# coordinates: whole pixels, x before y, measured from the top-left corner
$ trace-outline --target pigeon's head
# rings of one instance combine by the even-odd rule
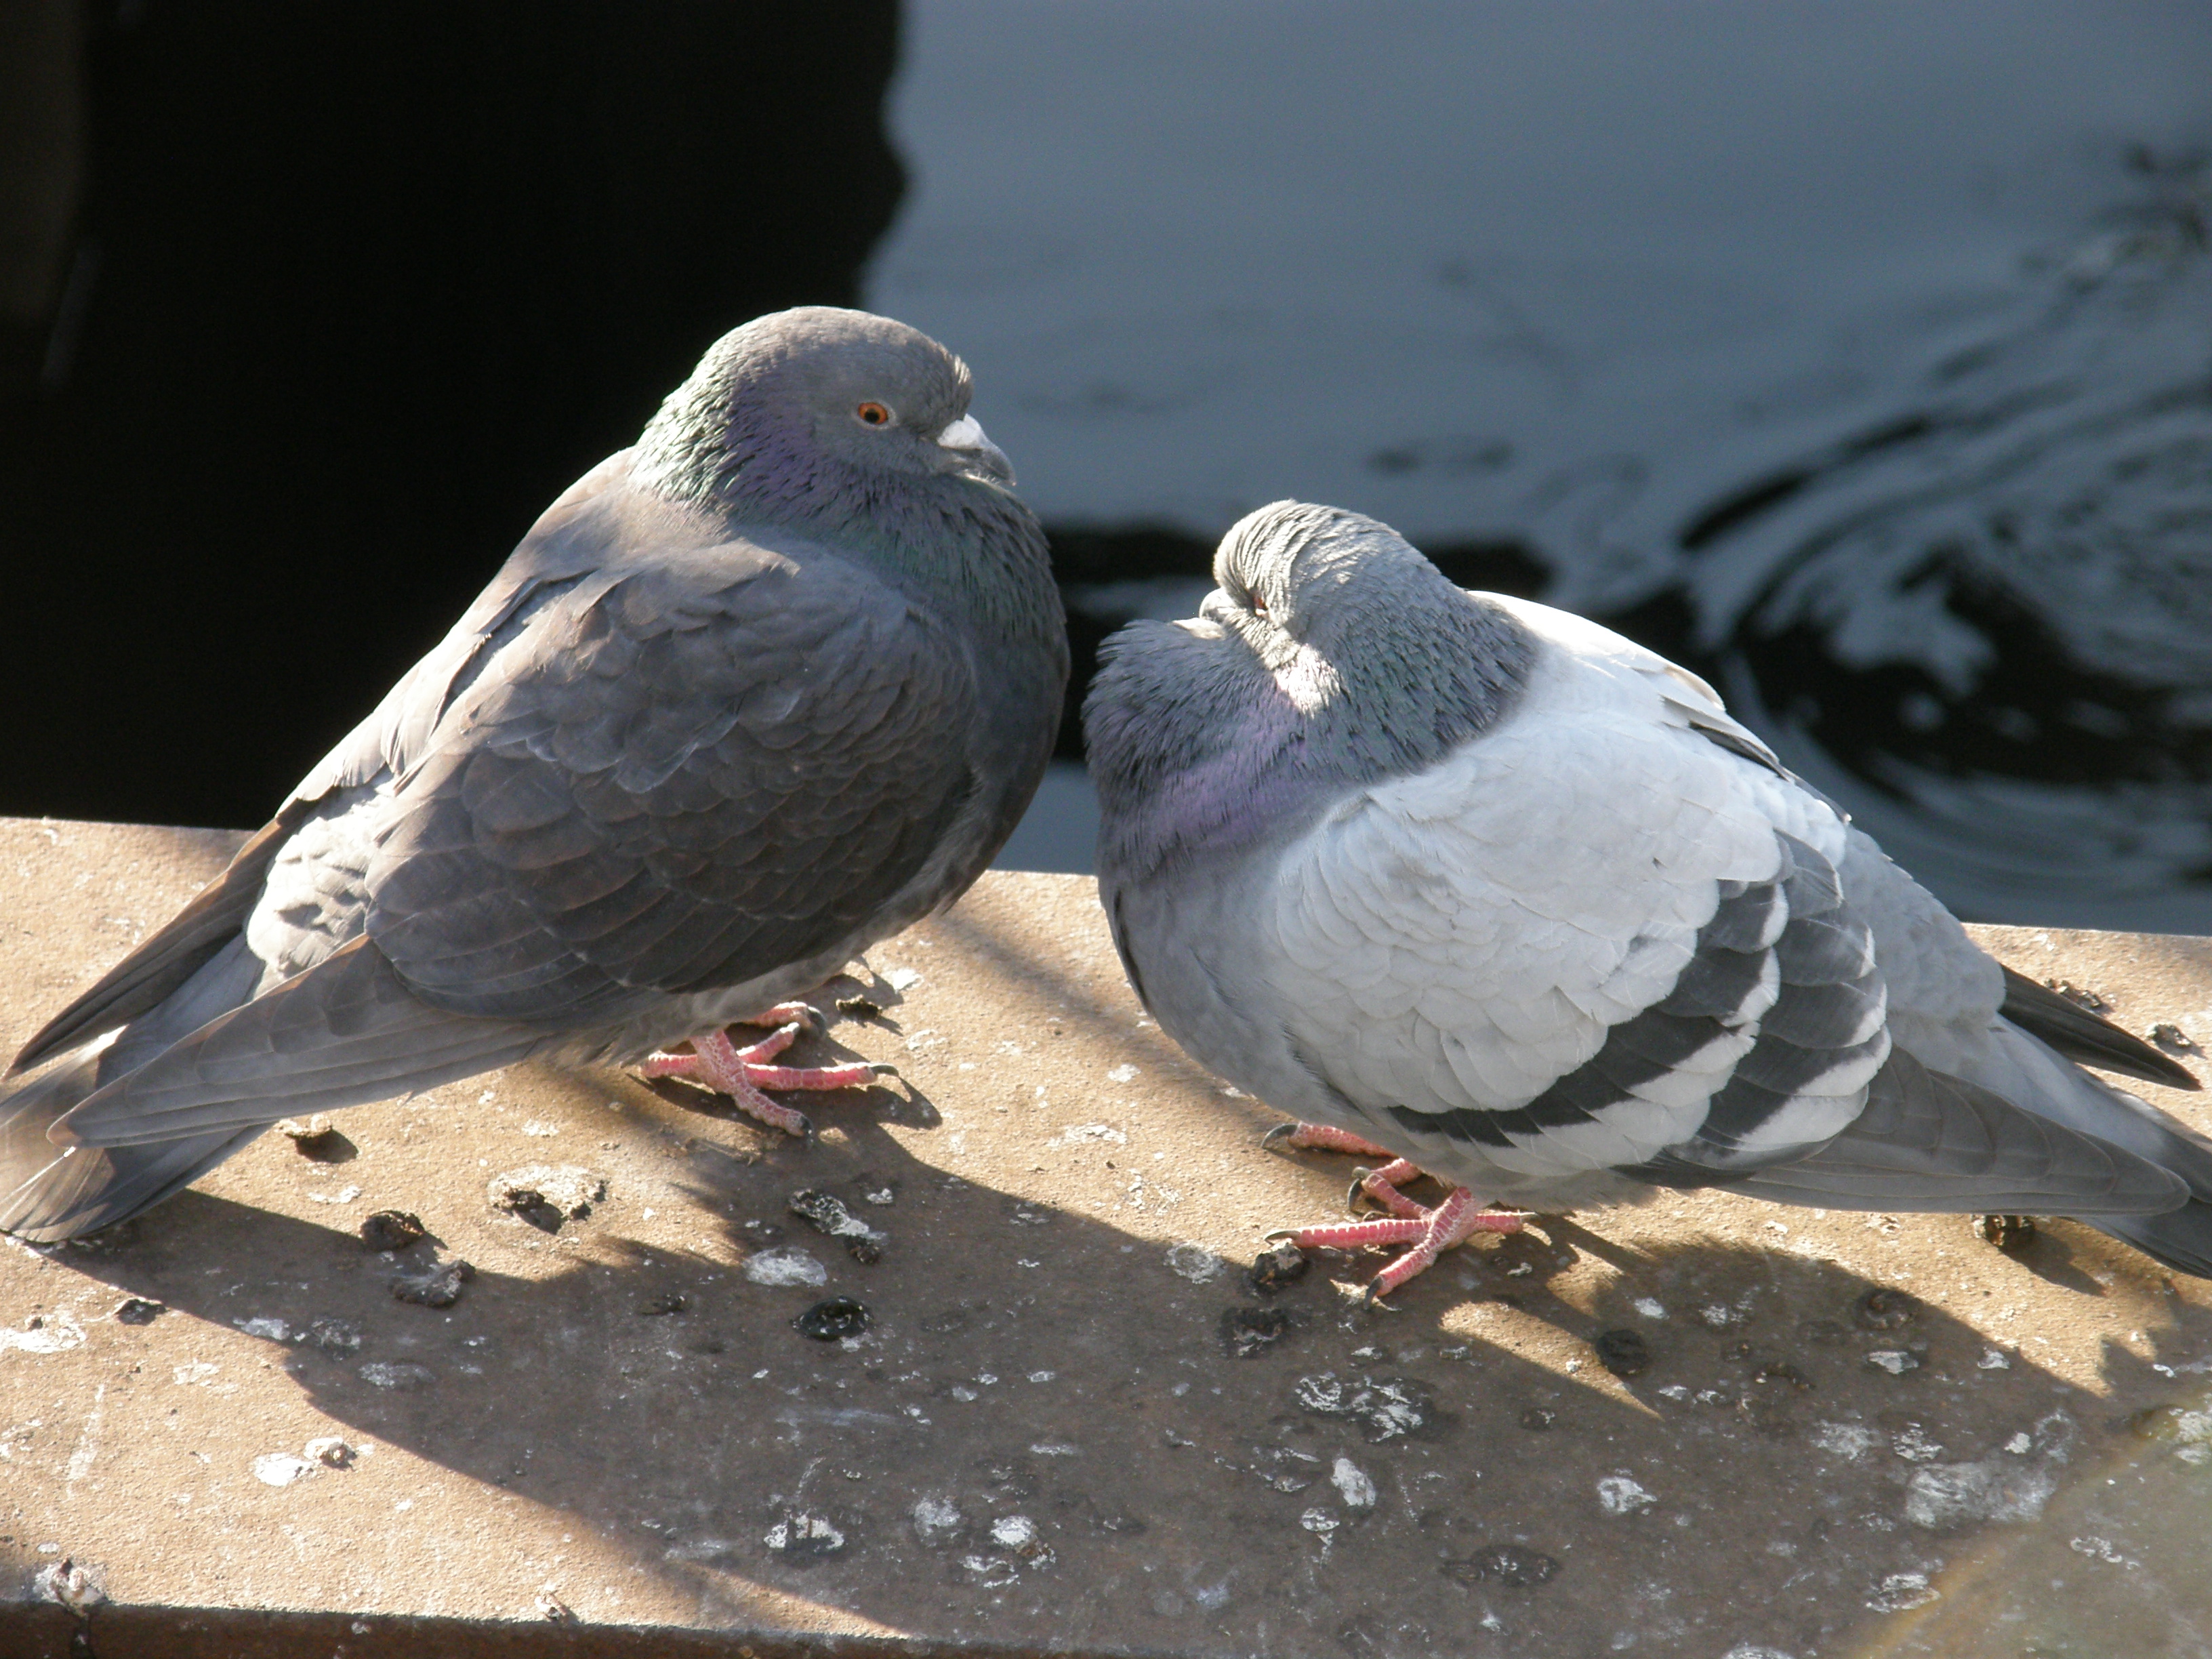
[[[1213,562],[1217,586],[1190,620],[1134,623],[1109,641],[1084,714],[1092,771],[1104,812],[1101,867],[1147,869],[1179,847],[1226,844],[1310,809],[1337,788],[1418,771],[1496,721],[1516,696],[1532,657],[1527,630],[1494,600],[1462,591],[1387,525],[1342,509],[1284,501],[1255,511],[1229,530]]]
[[[1402,620],[1419,622],[1439,605],[1449,609],[1463,598],[1431,562],[1388,526],[1346,509],[1285,500],[1257,509],[1231,527],[1216,552],[1212,573],[1218,586],[1200,605],[1200,616],[1240,635],[1273,669],[1305,653],[1334,669],[1334,657],[1358,648],[1364,636],[1388,630]]]
[[[1489,620],[1489,609],[1468,597],[1392,527],[1340,507],[1318,507],[1313,502],[1273,502],[1235,521],[1214,556],[1214,586],[1198,614],[1241,638],[1275,676],[1322,684],[1366,684],[1373,690],[1455,680],[1452,663],[1465,653],[1468,625]]]
[[[936,341],[902,323],[854,309],[811,307],[766,315],[732,331],[710,349],[685,384],[672,393],[641,441],[638,463],[648,477],[680,494],[714,493],[736,502],[774,509],[875,500],[888,487],[978,486],[1001,493],[1014,483],[1011,465],[968,410],[973,386],[966,365]]]

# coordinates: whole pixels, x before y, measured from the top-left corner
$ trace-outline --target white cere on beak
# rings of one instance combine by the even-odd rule
[[[960,459],[959,468],[969,476],[985,477],[1010,489],[1015,482],[1013,469],[1005,454],[989,439],[973,415],[965,415],[948,425],[937,435],[936,443]]]
[[[951,450],[971,451],[984,449],[990,443],[981,424],[972,415],[963,415],[961,418],[945,427],[935,441],[942,447]]]

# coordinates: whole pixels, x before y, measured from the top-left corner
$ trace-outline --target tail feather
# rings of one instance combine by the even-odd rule
[[[2045,1119],[2123,1149],[2179,1176],[2197,1198],[2212,1200],[2212,1140],[2168,1114],[2084,1070],[2027,1030],[2001,1020],[1992,1029],[1992,1043],[1961,1070],[1973,1083],[2020,1103]]]
[[[236,937],[221,945],[161,1003],[105,1044],[86,1048],[0,1099],[0,1230],[41,1243],[76,1237],[138,1213],[184,1187],[254,1138],[280,1113],[216,1133],[143,1146],[69,1150],[53,1142],[47,1133],[58,1121],[106,1084],[128,1073],[183,1035],[252,997],[263,968]]]
[[[0,1100],[0,1230],[39,1243],[74,1237],[136,1214],[170,1196],[252,1141],[280,1116],[363,1103],[441,1083],[519,1059],[543,1038],[523,1027],[440,1013],[415,1000],[368,943],[337,952],[320,967],[264,992],[262,963],[234,935],[161,1002],[102,1045],[83,1048]]]
[[[2099,1217],[2161,1215],[2190,1202],[2190,1184],[2160,1164],[2019,1107],[1985,1088],[1927,1069],[1901,1050],[1895,1050],[1869,1090],[1867,1108],[1851,1127],[1810,1157],[1713,1183],[1755,1196],[1833,1208],[1964,1212],[2005,1209]]]
[[[2203,1086],[2192,1073],[2149,1043],[2007,966],[2004,971],[2005,999],[1999,1012],[2012,1023],[2035,1036],[2060,1054],[2081,1064],[2186,1091],[2197,1091]]]
[[[93,1149],[58,1147],[47,1139],[47,1129],[97,1086],[103,1055],[81,1057],[0,1100],[0,1230],[37,1243],[76,1237],[134,1215],[169,1196],[227,1158],[268,1127],[268,1123],[199,1137],[137,1146]]]
[[[2121,1218],[2105,1217],[2090,1219],[2088,1224],[2145,1253],[2171,1269],[2197,1277],[2212,1278],[2212,1205],[2199,1198],[2178,1209],[2157,1215]]]
[[[446,1013],[419,1000],[372,942],[364,938],[343,947],[321,963],[193,1030],[137,1067],[103,1084],[53,1125],[50,1136],[58,1143],[109,1147],[232,1134],[281,1116],[361,1104],[449,1082],[522,1060],[545,1042],[545,1034],[519,1024]]]
[[[9,1068],[10,1075],[25,1071],[151,1012],[190,982],[208,962],[234,945],[294,816],[289,814],[269,823],[243,846],[223,872],[203,889],[173,920],[58,1013],[26,1043]]]

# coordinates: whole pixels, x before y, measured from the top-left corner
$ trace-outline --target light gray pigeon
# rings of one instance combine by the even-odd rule
[[[2197,1086],[2159,1051],[1999,965],[1830,802],[1792,776],[1700,679],[1598,625],[1536,604],[1459,590],[1389,527],[1349,512],[1283,501],[1253,513],[1228,532],[1197,619],[1134,623],[1113,638],[1085,710],[1091,769],[1101,794],[1100,889],[1130,981],[1164,1029],[1222,1078],[1304,1121],[1293,1140],[1399,1159],[1360,1183],[1389,1218],[1296,1233],[1301,1244],[1412,1244],[1370,1287],[1386,1294],[1474,1230],[1512,1231],[1518,1206],[1557,1210],[1640,1200],[1663,1188],[1715,1188],[1826,1208],[2075,1214],[2185,1273],[2212,1276],[2212,1142],[2072,1063]],[[1397,1189],[1425,1170],[1456,1188],[1427,1209]]]
[[[15,1067],[59,1063],[0,1102],[0,1228],[40,1241],[72,1237],[137,1212],[184,1186],[285,1116],[401,1096],[528,1058],[623,1063],[697,1078],[786,1128],[805,1122],[757,1091],[866,1084],[869,1066],[791,1071],[769,1065],[797,1024],[740,1051],[723,1029],[811,1012],[784,1005],[873,942],[953,900],[986,866],[1030,800],[1054,738],[1068,666],[1064,621],[1041,529],[969,408],[970,375],[953,355],[905,325],[854,311],[807,307],[758,319],[719,341],[630,448],[595,467],[549,509],[459,623],[179,915],[29,1041]]]

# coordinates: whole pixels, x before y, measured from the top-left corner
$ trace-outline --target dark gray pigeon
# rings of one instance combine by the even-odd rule
[[[1830,803],[1789,774],[1700,679],[1597,625],[1536,604],[1459,590],[1389,527],[1348,512],[1285,501],[1259,510],[1227,533],[1198,619],[1133,624],[1113,639],[1085,711],[1091,763],[1101,793],[1100,890],[1130,981],[1161,1025],[1205,1066],[1304,1123],[1293,1140],[1399,1159],[1361,1182],[1389,1218],[1297,1233],[1300,1243],[1413,1245],[1370,1286],[1386,1293],[1477,1228],[1510,1231],[1522,1206],[1556,1210],[1640,1200],[1663,1188],[1716,1188],[1826,1208],[2075,1214],[2185,1273],[2212,1276],[2212,1142],[2075,1066],[2075,1060],[2193,1089],[2195,1079],[2157,1050],[2002,967]],[[1457,1187],[1431,1210],[1397,1189],[1425,1170]]]
[[[872,943],[953,900],[988,864],[1030,801],[1054,738],[1069,658],[1042,533],[969,408],[970,376],[953,355],[903,324],[854,311],[806,307],[759,319],[719,341],[630,448],[601,463],[550,508],[468,612],[183,912],[30,1040],[15,1066],[55,1066],[0,1103],[0,1228],[42,1242],[79,1235],[156,1204],[284,1117],[404,1095],[534,1056],[693,1076],[787,1128],[805,1122],[757,1091],[866,1083],[868,1066],[790,1071],[767,1064],[797,1033],[795,1024],[741,1051],[723,1029],[809,1012],[787,1006]]]

